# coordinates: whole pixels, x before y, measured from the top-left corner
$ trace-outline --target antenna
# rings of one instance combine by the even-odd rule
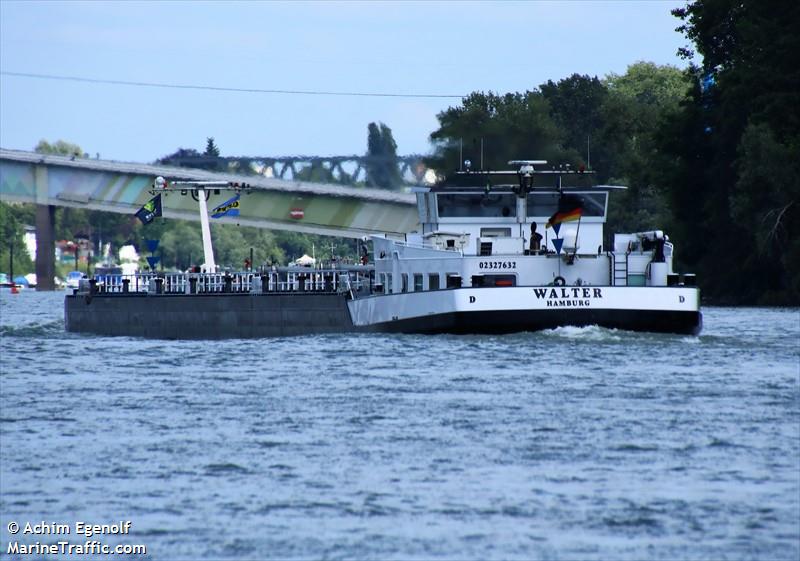
[[[480,169],[483,170],[484,168],[484,140],[482,136],[481,141],[481,150],[480,165]]]
[[[591,169],[590,154],[590,135],[587,135],[587,169]]]
[[[459,171],[463,171],[463,138],[460,138],[460,143],[459,164]]]

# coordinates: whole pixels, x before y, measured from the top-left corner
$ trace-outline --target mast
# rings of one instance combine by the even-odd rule
[[[197,191],[203,244],[204,258],[204,267],[207,272],[216,272],[216,268],[210,232],[210,227],[207,206],[205,190],[200,187]]]
[[[587,135],[587,169],[591,170],[590,149],[590,137],[591,136]]]

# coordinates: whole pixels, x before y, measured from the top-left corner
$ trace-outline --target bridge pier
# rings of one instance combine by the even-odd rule
[[[55,206],[36,204],[36,256],[35,269],[37,280],[37,291],[51,291],[55,289],[54,279],[55,275]]]

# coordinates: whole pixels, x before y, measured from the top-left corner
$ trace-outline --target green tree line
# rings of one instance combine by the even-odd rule
[[[661,147],[671,160],[665,171],[670,183],[669,195],[680,237],[689,241],[686,258],[705,278],[709,292],[723,301],[800,304],[800,119],[800,69],[797,62],[800,51],[800,4],[793,0],[777,0],[766,5],[729,0],[699,0],[672,12],[683,22],[680,28],[694,45],[680,51],[691,63],[688,73],[692,85],[687,99],[660,132]]]
[[[0,272],[16,277],[33,271],[33,265],[24,242],[24,224],[32,223],[33,211],[33,205],[25,205],[26,209],[22,209],[20,204],[16,208],[4,203],[0,203],[0,241]]]
[[[607,231],[637,231],[658,228],[667,230],[676,246],[678,268],[698,273],[705,298],[719,304],[800,304],[800,70],[795,62],[800,49],[800,3],[787,0],[775,2],[769,10],[733,0],[699,0],[673,12],[703,61],[685,70],[638,61],[623,75],[610,74],[603,79],[576,74],[522,93],[475,92],[438,115],[439,128],[431,134],[435,152],[428,163],[438,170],[458,170],[461,157],[489,169],[505,168],[509,159],[540,158],[559,163],[591,165],[599,181],[628,185],[628,190],[611,198]],[[693,61],[695,51],[686,47],[679,53]]]

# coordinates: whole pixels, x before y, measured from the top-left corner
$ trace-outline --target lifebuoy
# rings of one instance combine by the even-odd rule
[[[553,282],[554,286],[565,286],[566,282],[564,278],[560,276],[556,276]]]

